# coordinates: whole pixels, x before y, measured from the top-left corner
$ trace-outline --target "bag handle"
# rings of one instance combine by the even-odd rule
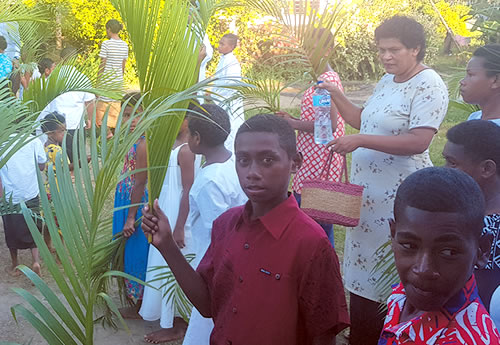
[[[334,151],[330,150],[328,157],[323,167],[319,176],[320,179],[327,180],[328,178],[328,174],[330,170],[333,159]],[[348,170],[347,167],[347,159],[345,155],[342,155],[343,161],[341,173],[340,178],[340,182],[342,182],[342,178],[344,177],[345,184],[349,184]],[[326,171],[326,176],[325,174]]]

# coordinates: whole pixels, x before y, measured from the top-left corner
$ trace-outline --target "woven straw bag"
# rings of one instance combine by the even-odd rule
[[[349,227],[357,226],[359,222],[362,199],[363,187],[358,185],[349,183],[346,157],[344,156],[340,182],[334,182],[326,180],[332,163],[333,151],[331,151],[318,179],[311,180],[303,182],[301,208],[305,213],[320,223],[336,224]],[[346,179],[342,183],[342,177]]]

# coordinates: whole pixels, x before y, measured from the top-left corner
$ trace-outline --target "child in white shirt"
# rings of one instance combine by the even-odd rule
[[[25,145],[11,156],[7,162],[0,170],[0,196],[4,193],[7,201],[11,200],[13,204],[18,204],[24,201],[28,207],[36,210],[39,206],[39,190],[36,169],[44,170],[47,159],[42,143],[35,138],[31,136],[27,138]],[[12,264],[6,271],[11,275],[16,276],[21,273],[15,269],[18,265],[18,249],[30,249],[33,261],[32,268],[34,272],[40,275],[40,266],[39,253],[23,215],[19,213],[2,216],[6,243],[11,255]],[[3,159],[9,152],[8,149],[1,158]]]
[[[228,33],[223,36],[219,42],[218,50],[221,55],[219,63],[217,67],[215,77],[218,78],[227,78],[226,80],[222,79],[215,82],[216,86],[228,86],[233,85],[242,78],[241,67],[239,62],[232,51],[236,48],[238,41],[238,36]],[[231,127],[231,131],[225,143],[226,148],[234,153],[234,139],[237,131],[244,121],[244,111],[242,99],[231,100],[229,103],[227,100],[236,95],[236,91],[231,89],[220,87],[215,87],[213,90],[216,103],[227,111],[230,119]]]

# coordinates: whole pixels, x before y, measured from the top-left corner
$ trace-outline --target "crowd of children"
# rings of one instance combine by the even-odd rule
[[[125,158],[114,200],[113,235],[125,236],[124,272],[152,284],[146,286],[126,279],[126,296],[133,307],[119,309],[122,316],[160,322],[160,329],[144,336],[145,343],[161,343],[184,338],[185,345],[232,344],[263,344],[332,345],[338,333],[351,326],[354,299],[352,294],[349,314],[339,261],[334,248],[331,224],[317,224],[300,209],[300,193],[303,180],[317,176],[329,152],[328,147],[313,143],[312,87],[304,95],[301,118],[295,119],[285,113],[256,115],[245,121],[242,102],[233,98],[234,91],[226,87],[241,79],[241,67],[233,52],[239,40],[235,34],[225,34],[219,42],[220,58],[212,91],[214,103],[191,102],[173,148],[159,199],[148,208],[146,143],[144,135],[131,147]],[[500,321],[500,137],[500,45],[488,45],[477,50],[468,64],[467,75],[461,83],[461,92],[465,101],[480,105],[482,110],[449,130],[443,153],[447,167],[423,167],[399,180],[393,191],[392,213],[383,222],[390,237],[400,284],[394,285],[383,327],[374,335],[379,345],[404,344],[500,344],[500,335],[495,323]],[[40,114],[42,141],[31,135],[23,147],[12,155],[0,170],[0,194],[15,204],[23,202],[37,214],[39,189],[36,169],[47,171],[47,162],[55,164],[62,155],[65,135],[69,166],[80,161],[72,139],[87,113],[96,113],[96,125],[101,126],[106,113],[110,138],[123,106],[123,122],[130,120],[130,131],[135,130],[141,94],[128,94],[119,102],[83,92],[67,92],[54,99]],[[112,19],[106,25],[108,39],[101,46],[99,75],[121,85],[129,48],[118,36],[122,25]],[[17,275],[17,250],[31,249],[34,273],[41,274],[38,251],[22,214],[11,214],[2,216],[6,243],[12,259],[8,274]],[[352,123],[355,114],[360,128],[362,111],[338,97],[340,113],[332,101],[332,123],[336,135],[331,150],[351,152],[359,147],[387,152],[381,149],[361,145],[345,150],[343,113]],[[167,266],[194,307],[188,324],[168,295],[171,285],[154,277],[167,271]],[[0,35],[0,81],[11,73],[14,63],[5,53],[8,41]],[[321,77],[334,98],[342,89],[338,75],[327,65]],[[43,58],[28,79],[49,78],[56,65],[51,59]],[[329,173],[329,180],[338,180],[344,157],[335,155],[337,163]],[[351,334],[353,338],[373,344],[373,335]],[[209,42],[205,42],[198,63],[206,63]],[[81,73],[69,66],[62,66],[61,74]],[[75,53],[68,47],[60,53],[63,59]],[[416,75],[425,70],[416,56]],[[428,130],[437,123],[421,125]],[[293,176],[292,194],[288,189]]]

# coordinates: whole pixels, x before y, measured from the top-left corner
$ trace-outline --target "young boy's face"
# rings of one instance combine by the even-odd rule
[[[265,132],[246,132],[238,135],[235,142],[236,169],[241,187],[251,202],[272,205],[278,200],[287,195],[288,187],[291,173],[295,173],[300,166],[301,162],[300,156],[293,157],[289,157],[287,153],[280,145],[277,134]]]
[[[234,50],[235,46],[230,43],[228,39],[224,38],[222,38],[219,42],[218,50],[220,54],[224,55],[229,53]]]
[[[202,153],[199,148],[201,140],[201,138],[198,132],[194,132],[194,134],[188,127],[188,145],[190,149],[190,151],[194,153],[195,154],[202,154]]]
[[[422,311],[437,310],[462,289],[471,276],[475,265],[484,253],[479,249],[478,240],[471,229],[465,229],[463,222],[463,216],[457,213],[431,212],[407,206],[402,213],[397,222],[390,223],[393,250],[398,273],[406,292],[408,302],[415,308]]]
[[[445,166],[451,168],[458,169],[466,173],[474,179],[477,183],[481,184],[481,179],[480,175],[481,171],[479,164],[471,159],[466,154],[463,145],[459,145],[448,141],[445,145],[442,154],[446,162]]]
[[[54,63],[53,63],[50,68],[46,68],[44,72],[45,77],[47,77],[52,73],[55,68],[56,64]]]
[[[66,132],[66,126],[65,124],[61,124],[58,129],[48,133],[48,137],[50,137],[53,141],[58,143],[60,144],[63,142],[64,136]]]
[[[143,110],[142,106],[139,106],[139,107],[134,115],[136,115],[135,116],[131,122],[130,129],[132,133],[135,129],[141,118],[139,114],[143,112]],[[134,106],[128,105],[127,106],[123,112],[122,119],[122,123],[127,123],[131,117],[134,109]]]

